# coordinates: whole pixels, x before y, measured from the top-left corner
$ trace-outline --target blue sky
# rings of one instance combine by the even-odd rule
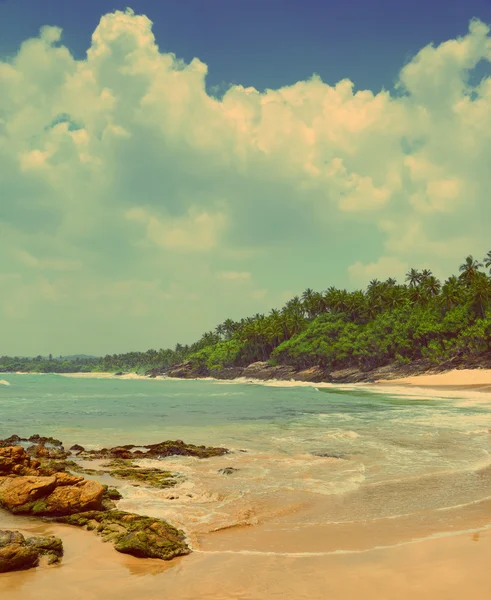
[[[491,3],[487,0],[416,0],[406,1],[384,0],[353,0],[345,2],[312,0],[139,0],[127,3],[113,0],[4,0],[0,4],[0,55],[15,53],[23,40],[37,35],[41,24],[57,25],[63,29],[63,40],[76,58],[84,58],[93,32],[103,14],[130,6],[137,12],[148,15],[154,24],[153,30],[161,51],[170,51],[187,62],[197,56],[210,67],[207,83],[210,88],[234,83],[255,87],[260,90],[288,85],[318,73],[325,82],[333,84],[344,78],[350,78],[359,89],[391,89],[402,65],[430,42],[439,43],[466,33],[470,18],[477,17],[487,23],[491,22]]]
[[[114,1],[2,0],[0,10],[0,84],[6,91],[0,99],[0,174],[5,192],[0,208],[0,251],[5,259],[0,270],[0,309],[4,322],[0,354],[100,353],[168,346],[192,340],[222,320],[270,310],[307,287],[364,287],[371,277],[403,276],[407,267],[430,267],[441,277],[448,275],[468,252],[478,256],[488,250],[491,126],[490,41],[491,5],[487,0],[327,2],[297,1],[135,1],[131,11]]]

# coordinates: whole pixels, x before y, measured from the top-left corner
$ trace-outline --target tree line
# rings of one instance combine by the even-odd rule
[[[74,361],[69,364],[53,360],[39,364],[33,359],[21,367],[19,360],[0,356],[0,370],[68,370],[144,372],[153,368],[165,369],[188,360],[198,369],[208,373],[225,367],[244,366],[256,361],[269,361],[273,364],[287,364],[301,369],[316,365],[326,368],[362,367],[368,369],[395,361],[405,362],[425,357],[436,362],[455,356],[491,351],[491,250],[481,262],[469,255],[460,266],[456,275],[452,275],[442,282],[429,270],[409,269],[403,284],[393,278],[372,280],[364,290],[349,291],[332,287],[324,291],[305,290],[302,295],[293,297],[280,309],[273,309],[267,314],[258,314],[238,320],[226,319],[212,331],[205,332],[196,343],[188,345],[177,344],[174,348],[108,355],[101,358]]]

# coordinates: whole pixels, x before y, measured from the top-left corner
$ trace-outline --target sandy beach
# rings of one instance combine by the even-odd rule
[[[489,559],[491,555],[491,533],[480,521],[486,520],[490,507],[486,504],[459,524],[461,528],[469,527],[465,533],[364,551],[290,553],[246,550],[222,551],[211,548],[168,563],[156,560],[139,559],[119,554],[93,534],[67,526],[39,523],[26,518],[1,515],[3,525],[20,530],[23,534],[50,533],[63,537],[65,556],[60,566],[43,566],[31,571],[0,574],[2,598],[10,600],[64,600],[68,597],[77,600],[155,600],[169,596],[177,600],[229,600],[233,599],[262,600],[281,597],[286,600],[319,600],[329,597],[344,600],[362,597],[368,600],[408,600],[417,597],[426,600],[459,600],[467,596],[479,600],[487,598],[491,582]],[[356,546],[356,539],[364,534],[360,525],[359,531],[344,532],[342,546]],[[381,523],[380,530],[387,529],[387,524]],[[219,538],[211,545],[220,546]],[[254,533],[251,529],[248,536],[254,538]]]
[[[381,384],[395,386],[404,385],[417,387],[447,389],[450,390],[462,390],[491,391],[491,369],[463,369],[461,370],[453,370],[441,373],[433,374],[426,374],[391,380],[380,380],[376,381],[377,385]]]

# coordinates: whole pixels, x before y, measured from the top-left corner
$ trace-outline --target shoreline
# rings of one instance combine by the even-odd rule
[[[421,389],[444,392],[470,392],[491,393],[491,369],[451,369],[439,372],[429,371],[425,373],[397,378],[383,379],[377,379],[370,381],[351,382],[311,381],[295,379],[240,377],[225,378],[208,376],[198,377],[177,377],[161,375],[153,376],[131,373],[126,373],[119,375],[109,372],[59,373],[4,373],[4,375],[38,375],[53,374],[69,378],[92,379],[145,380],[170,381],[213,381],[225,384],[238,383],[265,385],[281,387],[298,387],[341,388],[347,386],[366,389],[372,389],[379,386],[385,388],[393,387],[411,389]]]

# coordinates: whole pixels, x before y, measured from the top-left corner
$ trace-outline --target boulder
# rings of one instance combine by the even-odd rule
[[[0,506],[15,514],[24,513],[41,515],[58,514],[69,514],[81,512],[88,510],[99,510],[102,506],[104,487],[96,481],[89,481],[80,476],[71,475],[64,472],[52,472],[48,469],[41,469],[39,461],[31,460],[22,447],[0,448]]]
[[[78,454],[85,451],[85,448],[82,446],[78,444],[74,444],[76,445],[71,446],[70,449],[71,452],[76,452],[74,453]]]

